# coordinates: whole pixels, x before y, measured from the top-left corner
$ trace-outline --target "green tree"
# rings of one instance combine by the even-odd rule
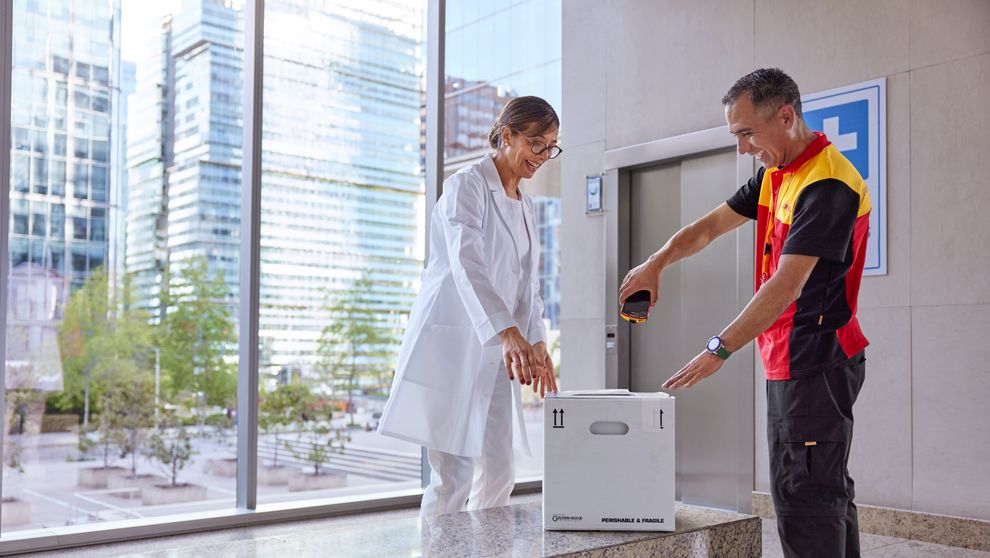
[[[143,450],[147,441],[149,429],[154,425],[154,414],[152,381],[148,374],[137,374],[128,381],[116,383],[108,389],[104,396],[101,422],[106,421],[122,457],[129,456],[131,476],[136,475],[137,461]]]
[[[210,277],[205,259],[197,258],[189,262],[176,274],[165,274],[162,298],[163,317],[157,330],[156,338],[161,351],[161,369],[163,377],[163,391],[174,400],[186,391],[197,395],[200,407],[215,405],[233,408],[236,394],[236,376],[233,365],[225,358],[237,344],[229,307],[225,302],[227,288],[221,273]]]
[[[285,447],[298,459],[307,461],[313,466],[315,476],[322,474],[321,469],[329,462],[332,454],[344,454],[345,443],[351,440],[350,436],[343,433],[340,428],[333,428],[329,420],[313,420],[307,422],[298,433],[296,444],[285,443]]]
[[[271,435],[274,439],[272,466],[277,468],[279,447],[283,445],[281,437],[296,423],[302,423],[307,411],[316,399],[308,387],[299,383],[291,383],[278,386],[274,391],[260,393],[258,424],[264,434]]]
[[[158,427],[151,435],[146,452],[147,456],[154,459],[169,480],[171,486],[176,486],[178,475],[195,453],[191,439],[186,428],[178,418],[172,413],[166,413]]]
[[[64,385],[62,395],[49,400],[62,409],[83,407],[83,426],[88,426],[92,408],[91,401],[100,401],[100,395],[109,385],[126,380],[138,372],[150,369],[151,347],[151,328],[145,313],[118,300],[126,298],[130,285],[126,284],[111,296],[107,274],[100,268],[91,273],[84,284],[70,299],[66,307],[64,318],[59,328],[58,338],[63,370]]]
[[[373,290],[374,284],[365,274],[349,288],[328,294],[326,309],[329,313],[330,322],[321,332],[318,351],[320,359],[318,367],[335,393],[340,388],[346,389],[348,410],[353,424],[353,393],[360,385],[359,379],[363,376],[372,378],[380,389],[384,387],[392,370],[399,341],[394,324],[398,313],[382,310],[383,305]]]

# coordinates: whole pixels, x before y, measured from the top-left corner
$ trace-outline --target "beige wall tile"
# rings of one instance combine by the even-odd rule
[[[985,341],[990,328],[990,304],[916,307],[912,308],[913,442],[913,478],[914,510],[990,520],[990,483],[988,477],[990,458],[990,413],[986,410],[990,396],[990,344]]]
[[[961,58],[990,52],[990,3],[985,0],[954,0],[950,3],[940,0],[914,0],[911,12],[910,61],[912,69],[920,68]]]
[[[755,0],[755,61],[757,66],[778,66],[794,78],[803,92],[809,93],[907,71],[909,67],[909,45],[910,13],[902,0],[878,0],[867,2],[856,0],[837,0],[829,2],[795,2],[788,0]]]
[[[607,74],[600,77],[607,80],[607,148],[612,149],[726,124],[720,99],[736,79],[753,68],[752,5],[748,3],[707,1],[685,2],[670,0],[644,2],[639,0],[610,0],[608,4],[608,16],[598,30],[607,36]]]
[[[990,205],[990,159],[986,148],[987,114],[987,93],[990,89],[990,54],[917,70],[911,73],[911,302],[915,305],[970,304],[990,304],[990,258],[985,256],[990,237],[986,208]]]
[[[905,72],[887,77],[887,175],[886,204],[887,226],[884,232],[887,242],[887,275],[863,278],[859,299],[860,308],[893,307],[910,306],[911,268],[910,264],[911,246],[911,195],[910,74]]]
[[[911,311],[909,307],[860,309],[859,314],[860,322],[871,343],[867,350],[866,380],[854,408],[855,424],[850,467],[850,473],[856,483],[857,503],[906,509],[910,509],[912,501],[912,443],[910,427],[912,414],[911,351]]]

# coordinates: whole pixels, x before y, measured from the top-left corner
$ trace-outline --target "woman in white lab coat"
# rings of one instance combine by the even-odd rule
[[[456,511],[507,505],[514,483],[513,446],[529,455],[520,402],[520,384],[531,385],[540,395],[557,390],[542,317],[543,307],[537,274],[540,253],[533,202],[521,192],[521,180],[532,178],[542,164],[562,153],[557,144],[559,120],[553,108],[541,98],[529,96],[511,99],[493,125],[488,140],[494,152],[448,178],[431,216],[428,261],[403,341],[393,385],[378,429],[380,433],[426,446],[431,472],[430,484],[424,492],[420,515],[427,519]]]

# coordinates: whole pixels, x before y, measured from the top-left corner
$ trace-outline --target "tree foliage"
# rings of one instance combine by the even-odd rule
[[[395,326],[397,316],[384,310],[373,289],[374,285],[368,276],[363,276],[350,287],[328,295],[326,309],[329,314],[329,324],[323,328],[319,341],[319,369],[335,394],[345,391],[349,409],[353,409],[353,392],[360,387],[362,378],[368,378],[378,389],[382,389],[388,381],[392,371],[399,341]]]
[[[191,392],[201,397],[202,405],[233,407],[236,394],[236,381],[235,366],[225,357],[236,349],[236,337],[228,306],[225,302],[227,288],[221,273],[210,277],[205,259],[197,258],[184,265],[180,272],[166,275],[162,299],[165,314],[156,332],[156,339],[161,351],[161,366],[163,377],[163,391],[174,401],[181,394]]]

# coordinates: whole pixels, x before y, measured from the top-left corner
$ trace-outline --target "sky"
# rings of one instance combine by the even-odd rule
[[[143,43],[147,42],[148,34],[159,28],[158,25],[163,15],[176,12],[181,8],[182,0],[121,0],[121,55],[124,60],[134,61]]]

